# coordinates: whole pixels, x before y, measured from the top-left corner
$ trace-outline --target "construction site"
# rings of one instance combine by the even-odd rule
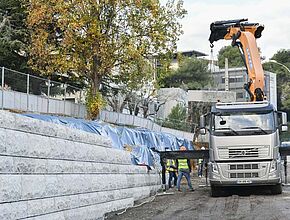
[[[88,82],[91,75],[82,69],[85,74],[82,88],[68,84],[69,74],[79,77],[73,70],[61,75],[59,69],[53,69],[57,81],[50,77],[44,78],[1,66],[0,114],[0,220],[30,219],[39,220],[82,220],[97,219],[117,220],[140,219],[156,220],[185,219],[202,220],[213,219],[237,220],[246,219],[251,220],[290,219],[289,155],[290,157],[289,109],[280,107],[287,97],[274,72],[264,70],[259,48],[256,41],[262,36],[264,25],[243,19],[213,21],[210,25],[209,43],[211,51],[217,41],[230,41],[232,47],[238,48],[244,66],[231,68],[227,56],[223,61],[224,66],[220,67],[217,61],[204,59],[206,54],[195,50],[173,53],[171,63],[167,63],[172,78],[156,86],[158,76],[162,75],[162,65],[156,57],[137,54],[133,47],[146,51],[130,41],[135,35],[126,39],[136,27],[126,30],[111,42],[112,46],[124,39],[129,46],[127,52],[137,59],[143,56],[150,61],[150,74],[154,78],[124,96],[120,91],[128,86],[117,78],[122,71],[129,71],[128,66],[115,67],[116,63],[124,60],[132,65],[136,61],[128,56],[121,60],[109,61],[103,58],[108,52],[93,56],[93,64],[86,60],[86,65],[97,71],[101,70],[100,63],[113,66],[103,68],[107,76],[94,75],[94,82]],[[74,22],[80,18],[72,16],[74,23],[64,23],[61,9],[69,3],[53,8],[59,12],[52,15],[53,19],[62,21],[53,29],[58,37],[50,41],[58,45],[75,42],[71,39],[65,39],[65,33],[70,37],[76,33],[79,38],[90,36],[101,39],[100,34],[86,32],[89,28],[88,21]],[[205,70],[200,76],[208,74],[211,81],[198,84],[198,80],[185,84],[183,78],[178,78],[178,69],[182,59],[202,66]],[[127,23],[137,22],[142,4],[137,0],[134,17],[127,16],[129,5],[107,3],[99,8],[107,10],[99,16],[114,18],[116,9],[121,10],[118,27],[124,25],[122,16],[130,18]],[[73,67],[77,66],[85,56],[75,59],[74,54],[68,55],[66,49],[45,53],[40,55],[65,57],[65,66],[69,66],[69,60],[73,57]],[[45,14],[36,10],[36,18],[32,13],[29,21],[33,28],[44,25],[44,21],[37,23],[38,17]],[[65,27],[77,23],[76,28],[84,22],[84,28],[67,34]],[[149,5],[143,19],[151,13],[156,17],[157,5]],[[67,9],[65,13],[84,10],[90,3]],[[111,43],[105,42],[89,46],[99,53],[100,47]],[[161,31],[154,31],[148,35],[161,41],[165,37],[156,35]],[[8,23],[5,14],[0,30]],[[132,78],[127,82],[138,84],[138,79]],[[109,23],[99,23],[107,27],[115,26]],[[84,40],[80,49],[89,43]],[[116,33],[110,29],[105,35]],[[33,35],[35,40],[41,37],[40,31],[38,36]],[[117,51],[124,54],[121,45]],[[48,68],[49,62],[40,64]],[[93,3],[93,10],[100,3]],[[100,28],[93,21],[95,30]],[[149,43],[148,48],[158,47]],[[109,58],[118,57],[115,52]],[[171,86],[158,87],[167,83]],[[61,61],[57,60],[57,65],[62,65]],[[40,47],[46,49],[52,45]],[[70,51],[76,52],[73,46]],[[106,94],[106,100],[101,97]],[[143,68],[138,67],[136,72]]]

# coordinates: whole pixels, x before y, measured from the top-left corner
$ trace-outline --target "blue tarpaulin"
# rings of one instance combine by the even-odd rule
[[[33,118],[54,123],[64,125],[73,128],[82,130],[88,132],[94,133],[109,138],[112,142],[113,147],[119,149],[123,149],[127,146],[131,146],[132,163],[140,165],[146,165],[153,168],[153,161],[154,157],[152,149],[155,149],[159,151],[172,150],[178,150],[180,146],[184,145],[187,149],[192,150],[194,149],[191,141],[183,138],[177,137],[171,134],[167,133],[151,131],[151,130],[143,128],[129,128],[120,126],[116,126],[106,123],[99,121],[90,121],[82,119],[78,119],[74,118],[57,116],[34,114],[22,114],[22,115]]]

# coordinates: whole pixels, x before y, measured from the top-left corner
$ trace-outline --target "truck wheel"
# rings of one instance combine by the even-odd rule
[[[221,187],[213,186],[211,186],[211,196],[214,197],[219,197],[223,196],[223,192]]]
[[[271,190],[272,194],[276,195],[277,194],[281,194],[282,192],[282,184],[281,183],[273,186],[271,186]]]

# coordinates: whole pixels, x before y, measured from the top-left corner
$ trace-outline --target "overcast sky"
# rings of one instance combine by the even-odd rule
[[[260,48],[262,53],[261,55],[269,59],[280,49],[290,49],[290,0],[241,0],[237,1],[231,0],[184,0],[184,8],[189,12],[182,21],[184,34],[180,38],[178,45],[178,51],[196,50],[210,55],[210,48],[208,39],[210,34],[210,24],[215,21],[222,20],[227,20],[244,18],[248,18],[248,22],[264,24],[265,28],[261,38],[257,39],[257,43]],[[214,57],[223,46],[230,45],[231,41],[227,40],[220,40],[214,43]]]

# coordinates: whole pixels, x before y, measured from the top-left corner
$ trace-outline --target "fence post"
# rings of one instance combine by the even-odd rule
[[[65,115],[66,113],[65,114],[66,106],[66,91],[67,85],[65,82],[64,87],[64,110],[63,114]]]
[[[2,78],[1,85],[2,89],[1,87],[2,91],[1,97],[2,95],[1,108],[3,111],[4,107],[4,75],[5,69],[6,68],[2,67]]]
[[[30,79],[29,74],[27,74],[27,111],[29,111],[29,89]]]
[[[50,78],[48,78],[48,88],[47,95],[48,99],[47,100],[47,113],[49,113],[49,106],[50,92]]]

